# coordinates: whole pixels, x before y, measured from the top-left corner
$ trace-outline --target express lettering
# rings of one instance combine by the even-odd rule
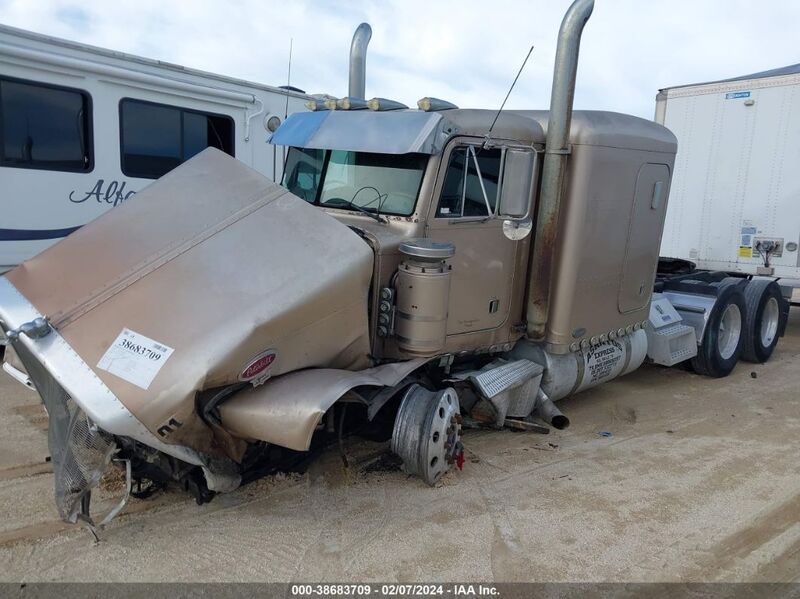
[[[589,355],[596,359],[604,358],[602,357],[613,354],[618,350],[614,347],[608,347],[608,348],[594,352],[595,353]]]
[[[106,185],[104,179],[99,179],[90,191],[83,192],[71,191],[69,195],[69,200],[74,203],[81,203],[85,202],[93,197],[99,204],[104,202],[116,206],[128,199],[136,193],[136,191],[125,191],[126,185],[125,181],[120,182],[113,180]],[[82,198],[75,196],[77,195],[84,194]]]
[[[615,340],[609,340],[609,341],[592,349],[586,356],[586,363],[590,376],[590,381],[594,382],[603,380],[610,376],[620,360],[622,359],[624,352],[621,344]]]

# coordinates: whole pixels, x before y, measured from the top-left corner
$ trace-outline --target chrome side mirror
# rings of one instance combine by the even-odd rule
[[[504,234],[510,239],[515,240],[523,239],[531,232],[532,224],[530,214],[533,191],[534,176],[537,166],[537,154],[534,150],[522,149],[506,149],[503,164],[502,182],[500,194],[498,216],[506,219],[503,225]]]

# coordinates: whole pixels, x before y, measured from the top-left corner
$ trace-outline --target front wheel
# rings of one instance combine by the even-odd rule
[[[697,355],[691,359],[692,368],[699,374],[717,378],[725,377],[732,371],[739,359],[743,345],[743,332],[746,319],[746,300],[739,284],[731,283],[721,285],[717,300],[711,311]]]
[[[430,391],[417,384],[413,384],[407,390],[402,400],[396,417],[391,444],[392,451],[402,459],[405,471],[409,474],[420,476],[427,484],[434,485],[455,464],[460,468],[463,463],[463,448],[461,442],[461,417],[457,392],[452,388],[436,391]]]

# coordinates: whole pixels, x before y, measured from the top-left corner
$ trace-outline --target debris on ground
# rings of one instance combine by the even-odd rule
[[[532,432],[542,434],[550,434],[550,428],[527,420],[506,418],[504,424],[509,428],[513,430]]]
[[[360,470],[363,475],[376,472],[394,472],[401,471],[402,461],[397,455],[387,452],[367,464]]]
[[[115,494],[123,492],[126,486],[126,480],[125,471],[118,467],[108,467],[102,477],[99,484],[99,488],[104,492],[110,494]]]

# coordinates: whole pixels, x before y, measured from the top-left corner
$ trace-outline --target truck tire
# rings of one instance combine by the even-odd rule
[[[733,370],[741,354],[746,310],[746,300],[741,287],[738,283],[723,281],[720,285],[716,303],[712,309],[697,355],[691,359],[691,365],[695,373],[716,378],[726,377]]]
[[[765,279],[754,279],[743,289],[746,302],[746,311],[743,346],[741,358],[749,362],[760,363],[766,362],[772,354],[778,342],[781,319],[781,304],[783,300],[779,286],[776,281]]]

